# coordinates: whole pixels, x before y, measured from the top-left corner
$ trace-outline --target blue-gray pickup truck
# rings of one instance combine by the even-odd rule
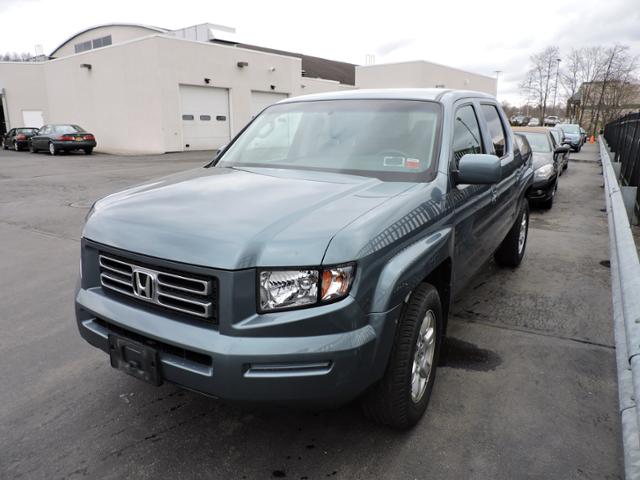
[[[168,382],[211,396],[241,402],[269,402],[308,406],[330,406],[360,398],[366,415],[380,423],[408,429],[422,417],[430,398],[451,302],[492,255],[500,266],[517,267],[524,255],[528,231],[528,207],[525,195],[532,183],[532,168],[521,156],[504,113],[493,97],[476,92],[435,89],[388,89],[328,93],[288,99],[266,108],[205,166],[116,193],[96,202],[87,216],[81,246],[81,274],[75,302],[79,333],[91,344],[108,353],[112,366],[154,385]]]

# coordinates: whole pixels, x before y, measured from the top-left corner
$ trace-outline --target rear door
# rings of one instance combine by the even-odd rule
[[[524,164],[520,153],[514,151],[513,140],[510,129],[506,125],[506,121],[499,106],[492,102],[480,102],[480,108],[482,115],[483,130],[489,143],[487,147],[488,153],[498,156],[501,161],[501,181],[496,186],[494,193],[495,208],[493,212],[491,243],[492,252],[499,246],[513,224],[515,220],[519,197],[518,192],[518,180],[522,172]]]

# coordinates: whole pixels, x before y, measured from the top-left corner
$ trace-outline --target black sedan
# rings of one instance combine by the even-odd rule
[[[96,144],[95,136],[77,125],[69,124],[49,124],[44,126],[30,139],[29,148],[32,153],[44,150],[48,151],[51,155],[55,155],[61,152],[67,152],[77,150],[83,150],[87,155],[91,154]]]
[[[558,179],[562,170],[562,156],[568,152],[570,146],[564,145],[555,145],[551,132],[552,128],[542,127],[533,128],[527,127],[513,128],[516,137],[516,141],[521,152],[529,148],[532,153],[532,165],[534,172],[534,183],[526,195],[530,202],[539,204],[546,209],[552,208],[558,185]],[[526,139],[526,144],[519,137],[521,133]]]
[[[2,138],[2,148],[6,150],[10,148],[16,151],[22,150],[28,147],[28,142],[30,138],[38,132],[38,128],[21,127],[23,128],[14,128],[8,131]]]

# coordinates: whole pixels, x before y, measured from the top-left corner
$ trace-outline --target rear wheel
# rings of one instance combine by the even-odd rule
[[[499,265],[509,267],[515,267],[519,266],[524,256],[528,236],[529,216],[529,209],[528,202],[524,202],[514,224],[509,232],[494,254],[494,259]]]
[[[14,151],[16,151],[16,152],[20,150],[19,146],[17,142],[18,141],[14,141],[13,146]]]
[[[56,146],[51,142],[49,142],[48,150],[51,156],[56,155],[58,154],[58,150]]]
[[[91,155],[93,151],[93,148],[86,148],[85,147],[84,152],[86,155]]]
[[[397,326],[394,343],[384,377],[367,392],[362,400],[363,413],[374,421],[396,428],[406,429],[415,425],[423,415],[428,405],[433,387],[441,342],[441,335],[443,323],[441,302],[437,289],[429,284],[423,283],[416,287],[404,308]]]
[[[32,153],[36,153],[37,151],[37,150],[31,142],[29,144],[29,151]]]
[[[7,148],[8,150],[8,146],[5,143],[5,141],[6,140],[2,139],[2,149],[6,150]]]

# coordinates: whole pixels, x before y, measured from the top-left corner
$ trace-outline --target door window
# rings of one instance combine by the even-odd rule
[[[457,109],[454,122],[453,143],[453,152],[456,169],[461,158],[466,154],[476,154],[483,153],[481,135],[478,121],[474,109],[472,105],[466,105]]]
[[[504,127],[497,109],[496,105],[483,104],[481,107],[483,114],[488,126],[495,154],[499,157],[503,157],[506,153],[506,137]]]

